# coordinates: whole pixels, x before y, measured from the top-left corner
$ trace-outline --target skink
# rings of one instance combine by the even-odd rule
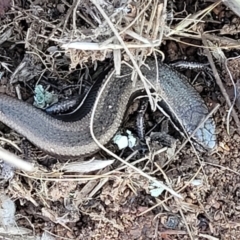
[[[96,88],[87,97],[84,103],[74,114],[72,121],[65,121],[54,118],[29,104],[5,95],[0,95],[0,121],[25,137],[35,145],[47,153],[63,157],[74,157],[88,155],[96,151],[100,148],[94,141],[90,133],[90,122],[93,106],[101,90],[103,90],[98,102],[94,118],[93,128],[95,136],[104,145],[108,143],[120,127],[122,121],[127,107],[132,96],[136,94],[143,94],[144,86],[141,80],[137,80],[135,87],[131,79],[132,69],[128,66],[123,64],[121,68],[121,76],[116,76],[114,69],[103,79],[96,84]],[[160,63],[156,66],[156,61],[149,58],[141,68],[142,72],[146,78],[156,89],[160,89],[161,95],[167,108],[182,127],[186,133],[191,134],[202,120],[208,115],[208,109],[201,97],[197,92],[189,83],[185,76],[174,70],[167,65]],[[196,132],[193,139],[204,148],[210,150],[216,146],[215,123],[211,117]]]

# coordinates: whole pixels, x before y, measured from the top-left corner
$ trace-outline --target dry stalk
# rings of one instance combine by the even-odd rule
[[[236,85],[234,81],[231,73],[229,69],[227,64],[229,60],[232,60],[240,57],[238,55],[237,57],[229,58],[225,61],[225,67],[228,73],[234,88],[234,98],[231,106],[228,112],[227,117],[227,131],[229,135],[230,133],[230,126],[229,128],[230,120],[230,116],[234,107],[237,97],[237,92]]]
[[[0,148],[0,156],[1,160],[2,160],[11,165],[17,168],[27,172],[34,172],[36,170],[32,164],[23,160],[15,155],[6,150],[2,148]]]
[[[224,97],[229,108],[231,108],[232,104],[227,93],[225,88],[224,87],[220,77],[218,73],[214,63],[213,60],[212,56],[208,48],[206,48],[207,57],[213,71],[213,74],[220,89],[222,94]],[[233,107],[232,111],[232,115],[236,124],[238,131],[239,134],[240,132],[240,122],[237,113]],[[206,39],[203,33],[202,38],[203,44],[206,46],[208,46],[207,40]]]

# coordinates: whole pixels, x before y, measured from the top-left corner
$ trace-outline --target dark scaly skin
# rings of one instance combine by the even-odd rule
[[[94,103],[90,101],[96,98],[88,97],[85,104],[90,104],[90,111],[83,118],[79,112],[79,120],[74,122],[65,122],[54,118],[26,103],[5,95],[0,95],[0,121],[24,136],[35,145],[41,149],[51,154],[63,157],[74,157],[88,155],[98,150],[99,148],[92,138],[89,129],[92,110]],[[155,87],[159,89],[163,97],[164,101],[171,113],[183,127],[188,134],[191,134],[202,120],[207,116],[208,110],[204,102],[194,88],[188,82],[184,76],[163,63],[158,65],[159,75],[159,80],[156,80],[156,64],[154,60],[147,59],[148,68],[144,66],[141,69],[144,75]],[[143,83],[139,80],[134,88],[131,79],[131,70],[127,65],[122,65],[121,73],[121,77],[116,77],[114,71],[111,71],[101,85],[107,84],[99,100],[94,117],[93,129],[96,137],[103,145],[109,142],[119,128],[132,95],[144,89]],[[216,144],[214,120],[210,118],[206,122],[194,135],[194,139],[207,150],[213,149]],[[100,89],[96,94],[99,94]]]

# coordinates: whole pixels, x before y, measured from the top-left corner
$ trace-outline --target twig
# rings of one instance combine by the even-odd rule
[[[0,137],[0,141],[3,141],[9,144],[15,148],[17,150],[22,153],[22,150],[12,141],[2,137]]]
[[[228,73],[230,78],[233,85],[234,91],[234,98],[231,106],[228,112],[227,117],[227,133],[230,134],[229,124],[230,120],[230,116],[232,111],[234,108],[235,103],[237,98],[237,92],[236,85],[234,81],[231,73],[228,67],[228,61],[231,60],[238,58],[240,57],[238,55],[237,57],[233,57],[226,60],[225,63],[225,67]]]
[[[220,168],[226,171],[228,171],[237,175],[240,176],[240,172],[239,174],[238,172],[233,170],[234,169],[231,169],[228,167],[221,166],[221,165],[208,162],[203,162],[204,167],[205,165],[209,165]]]
[[[224,87],[219,75],[216,68],[214,63],[213,60],[212,56],[208,48],[207,48],[206,49],[207,57],[213,71],[213,74],[220,89],[222,94],[224,97],[230,109],[232,104],[231,102],[225,88]],[[236,112],[235,109],[232,109],[232,115],[236,124],[238,129],[238,133],[240,133],[240,122]],[[206,47],[208,46],[208,44],[206,38],[203,33],[202,38],[203,43]]]
[[[182,208],[180,208],[179,211],[182,218],[184,222],[189,236],[191,240],[193,240],[193,237],[190,229],[186,219],[183,213]],[[181,202],[179,205],[181,206]]]
[[[4,149],[0,147],[0,158],[4,161],[13,166],[24,171],[31,172],[33,172],[35,170],[33,165],[32,164],[25,161],[21,159],[15,155]]]

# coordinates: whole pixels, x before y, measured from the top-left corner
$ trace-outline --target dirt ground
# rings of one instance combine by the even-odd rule
[[[137,141],[137,147],[119,150],[112,140],[106,147],[148,175],[160,181],[181,195],[182,199],[155,185],[143,175],[117,160],[102,150],[92,156],[75,160],[61,159],[48,155],[30,143],[19,134],[0,124],[1,146],[25,160],[35,164],[37,171],[25,172],[1,163],[1,186],[0,239],[121,239],[206,240],[240,240],[240,147],[239,122],[240,99],[239,95],[240,63],[238,56],[240,24],[240,18],[226,6],[216,1],[167,1],[166,12],[162,1],[98,1],[100,5],[88,0],[1,0],[0,5],[0,93],[12,96],[44,108],[51,103],[42,103],[42,98],[50,97],[52,102],[70,98],[86,91],[98,77],[99,73],[115,62],[115,67],[119,62],[116,57],[121,56],[124,61],[130,61],[130,56],[151,55],[163,53],[165,57],[164,62],[171,63],[180,60],[187,61],[188,68],[179,70],[189,78],[210,109],[217,108],[213,115],[216,124],[217,148],[213,153],[195,151],[189,142],[178,152],[184,140],[162,113],[158,112],[153,113],[149,105],[144,115],[147,132],[157,132],[167,128],[168,134],[175,144],[166,147],[161,143],[152,141],[148,133],[142,142],[137,138],[136,117],[141,100],[135,101],[130,108],[127,119],[120,128],[126,136],[126,130],[131,130]],[[79,42],[79,49],[68,48],[68,43]],[[122,39],[129,52],[124,49],[118,37]],[[235,103],[234,107],[229,106],[227,98]],[[197,69],[191,69],[195,62],[199,64]],[[115,44],[119,47],[113,51],[111,45]],[[88,43],[100,43],[97,47]],[[112,30],[113,25],[118,35]],[[151,42],[155,47],[148,47]]]

